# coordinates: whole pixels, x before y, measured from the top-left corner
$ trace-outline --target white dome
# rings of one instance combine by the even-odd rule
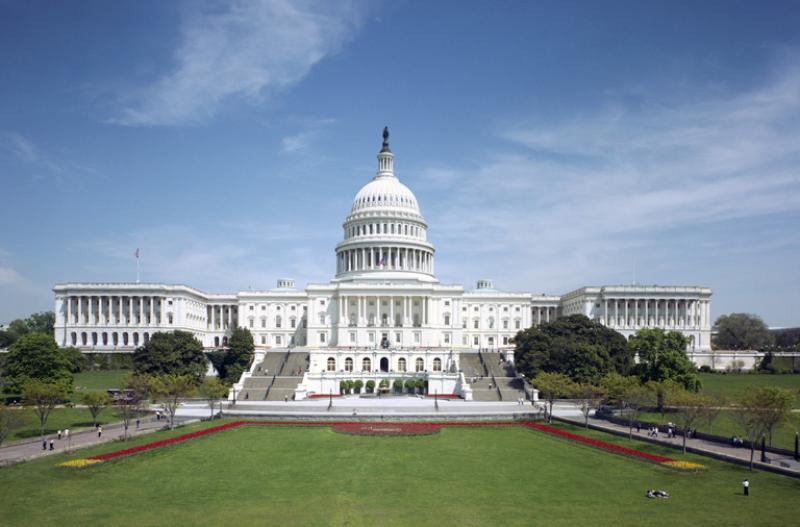
[[[378,176],[371,181],[358,192],[353,201],[351,212],[364,211],[379,208],[394,208],[405,209],[409,212],[422,216],[417,201],[412,191],[393,176]]]

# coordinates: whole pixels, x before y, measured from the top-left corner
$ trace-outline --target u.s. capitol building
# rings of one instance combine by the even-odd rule
[[[511,340],[517,331],[567,315],[583,314],[628,336],[647,326],[680,331],[688,337],[690,351],[710,351],[710,289],[704,287],[643,285],[589,286],[561,295],[503,292],[495,289],[491,280],[478,280],[476,288],[468,291],[461,285],[440,283],[435,276],[435,249],[428,237],[428,226],[414,194],[395,175],[387,131],[379,154],[377,174],[357,193],[343,225],[343,238],[335,248],[336,275],[330,282],[297,289],[292,279],[278,279],[276,289],[213,295],[185,285],[133,283],[63,283],[55,286],[56,340],[61,346],[75,346],[86,351],[130,351],[146,342],[157,331],[182,330],[192,332],[208,349],[224,346],[233,329],[240,325],[252,331],[260,357],[269,349],[297,348],[309,353],[308,368],[298,395],[329,392],[343,374],[383,378],[390,372],[417,372],[454,378],[441,384],[444,393],[458,393],[459,356],[472,350],[512,348]]]

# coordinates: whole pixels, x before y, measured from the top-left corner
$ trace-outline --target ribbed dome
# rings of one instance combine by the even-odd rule
[[[404,185],[395,176],[377,176],[358,192],[354,199],[351,211],[354,212],[378,208],[400,208],[416,214],[421,215],[416,198],[409,188]]]

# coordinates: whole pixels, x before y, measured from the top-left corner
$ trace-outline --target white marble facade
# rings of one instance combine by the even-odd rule
[[[653,286],[642,285],[585,287],[561,296],[526,293],[511,293],[495,290],[491,280],[478,280],[475,290],[465,290],[462,285],[441,284],[434,275],[435,248],[427,236],[428,227],[413,193],[394,175],[394,156],[385,140],[374,178],[358,192],[343,225],[343,240],[336,246],[335,277],[326,284],[309,284],[304,290],[296,288],[293,280],[280,278],[275,289],[212,295],[184,285],[132,283],[63,283],[55,286],[56,340],[61,345],[101,352],[130,351],[148,340],[154,332],[180,329],[194,333],[208,349],[224,346],[232,330],[238,326],[249,328],[259,349],[297,347],[311,351],[311,371],[326,372],[330,356],[343,363],[334,365],[335,371],[344,370],[344,349],[358,362],[380,350],[391,353],[391,370],[398,371],[401,356],[409,372],[415,370],[418,357],[424,358],[426,371],[433,372],[436,359],[446,372],[460,352],[483,348],[511,348],[511,340],[518,330],[580,312],[628,336],[643,327],[659,327],[684,332],[690,339],[690,351],[710,350],[710,289],[701,287]]]

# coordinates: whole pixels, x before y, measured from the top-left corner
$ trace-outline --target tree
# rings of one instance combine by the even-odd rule
[[[404,384],[404,385],[406,389],[409,394],[413,394],[416,386],[416,383],[414,379],[407,379]]]
[[[248,328],[236,328],[228,341],[228,348],[224,350],[213,352],[209,354],[209,358],[216,369],[221,379],[227,382],[232,383],[238,382],[243,372],[247,370],[254,356],[255,345],[253,337]]]
[[[767,430],[766,421],[763,416],[768,397],[767,398],[761,388],[756,388],[750,387],[739,398],[735,405],[733,413],[733,417],[740,429],[744,438],[750,442],[750,461],[749,465],[751,472],[753,468],[755,447],[758,440],[764,436]]]
[[[403,383],[404,382],[400,379],[395,379],[393,383],[393,387],[395,392],[398,393],[402,393]]]
[[[623,395],[623,413],[627,418],[629,429],[629,439],[632,439],[632,430],[634,423],[638,422],[641,414],[646,408],[652,406],[655,402],[655,396],[654,392],[641,384],[629,385],[626,389]]]
[[[763,406],[762,414],[762,418],[768,437],[769,445],[772,446],[773,432],[775,427],[787,421],[791,414],[795,395],[791,390],[774,387],[761,387],[759,390],[759,400]]]
[[[5,360],[5,390],[9,393],[20,393],[24,385],[32,380],[37,380],[47,383],[55,383],[60,384],[70,392],[73,380],[70,370],[71,366],[67,357],[58,347],[53,337],[40,333],[30,333],[20,337],[10,348]]]
[[[0,403],[0,446],[9,435],[23,423],[23,417],[21,412],[4,404]]]
[[[425,380],[421,378],[417,378],[415,381],[415,387],[418,391],[420,394],[424,394],[425,384]]]
[[[596,383],[605,375],[612,372],[624,374],[633,366],[633,355],[626,345],[625,338],[617,332],[582,315],[573,315],[558,319],[553,322],[521,331],[514,337],[515,348],[515,364],[518,371],[530,379],[536,377],[540,372],[563,373],[576,382],[587,383]]]
[[[363,388],[364,384],[365,383],[361,380],[359,379],[354,381],[354,389],[355,393],[361,393],[361,389]]]
[[[152,387],[152,392],[160,402],[163,409],[169,417],[170,429],[174,429],[174,421],[175,415],[180,404],[180,400],[192,392],[195,388],[195,380],[193,376],[189,375],[166,374],[153,378]]]
[[[686,442],[689,430],[694,429],[701,425],[710,423],[713,415],[712,409],[715,405],[715,401],[711,398],[707,396],[691,392],[684,390],[672,393],[670,399],[670,407],[675,411],[674,416],[676,428],[682,432],[683,437],[682,444],[683,452],[686,453]]]
[[[144,374],[158,376],[169,375],[182,376],[187,375],[191,377],[196,384],[201,383],[207,370],[207,360],[203,352],[202,343],[191,333],[183,331],[175,331],[173,332],[159,332],[152,335],[147,343],[136,349],[133,355],[134,371],[138,374]]]
[[[211,377],[205,379],[203,383],[199,386],[199,391],[203,398],[208,402],[210,410],[210,418],[214,418],[214,407],[217,401],[224,399],[228,394],[229,388],[218,379]]]
[[[720,316],[715,322],[714,327],[716,334],[713,341],[714,347],[718,349],[747,350],[760,350],[774,343],[774,336],[769,330],[761,318],[756,315],[745,313],[731,313],[733,314]]]
[[[616,404],[621,410],[625,403],[625,398],[631,389],[640,385],[641,383],[637,376],[626,376],[615,373],[612,373],[605,376],[601,381],[601,387],[604,388],[607,394],[607,398],[610,403]]]
[[[579,400],[579,407],[584,418],[584,422],[585,428],[588,428],[588,419],[591,411],[598,409],[608,392],[601,386],[586,383],[582,384],[575,384],[572,395]]]
[[[61,349],[61,351],[64,355],[69,365],[70,373],[80,373],[85,368],[88,361],[81,351],[75,347],[66,347]]]
[[[682,385],[685,389],[697,392],[700,388],[701,384],[694,365],[688,357],[686,351],[688,340],[682,333],[675,331],[664,332],[661,328],[643,328],[631,337],[628,342],[629,349],[640,358],[635,370],[644,384],[649,381],[661,382],[670,380]]]
[[[148,404],[153,384],[152,379],[144,375],[129,375],[123,382],[123,392],[114,401],[114,405],[123,423],[124,435],[124,440],[127,440],[130,420],[135,416],[138,416],[143,410],[143,406]]]
[[[339,386],[340,394],[343,395],[347,393],[347,381],[345,380],[341,380],[339,384]]]
[[[672,395],[685,389],[682,385],[670,379],[659,381],[652,380],[645,383],[645,386],[655,394],[657,410],[661,413],[663,418],[665,406]]]
[[[53,311],[32,314],[28,319],[16,319],[9,323],[5,330],[0,331],[0,349],[8,348],[22,336],[33,333],[40,333],[54,337],[55,316]]]
[[[30,380],[25,383],[22,390],[23,398],[26,404],[34,407],[40,424],[40,435],[42,440],[44,440],[45,430],[45,426],[51,412],[56,405],[68,399],[68,392],[63,384],[43,382],[39,380]]]
[[[94,426],[97,426],[97,417],[101,411],[111,404],[111,399],[106,393],[100,392],[86,392],[81,395],[81,401],[88,409],[92,417]]]
[[[547,403],[548,407],[548,422],[552,423],[552,417],[554,402],[557,398],[567,397],[574,392],[574,383],[567,375],[560,373],[541,372],[533,380],[533,384],[543,397]]]
[[[375,386],[375,381],[373,380],[368,380],[366,383],[366,389],[367,393],[373,393]]]

